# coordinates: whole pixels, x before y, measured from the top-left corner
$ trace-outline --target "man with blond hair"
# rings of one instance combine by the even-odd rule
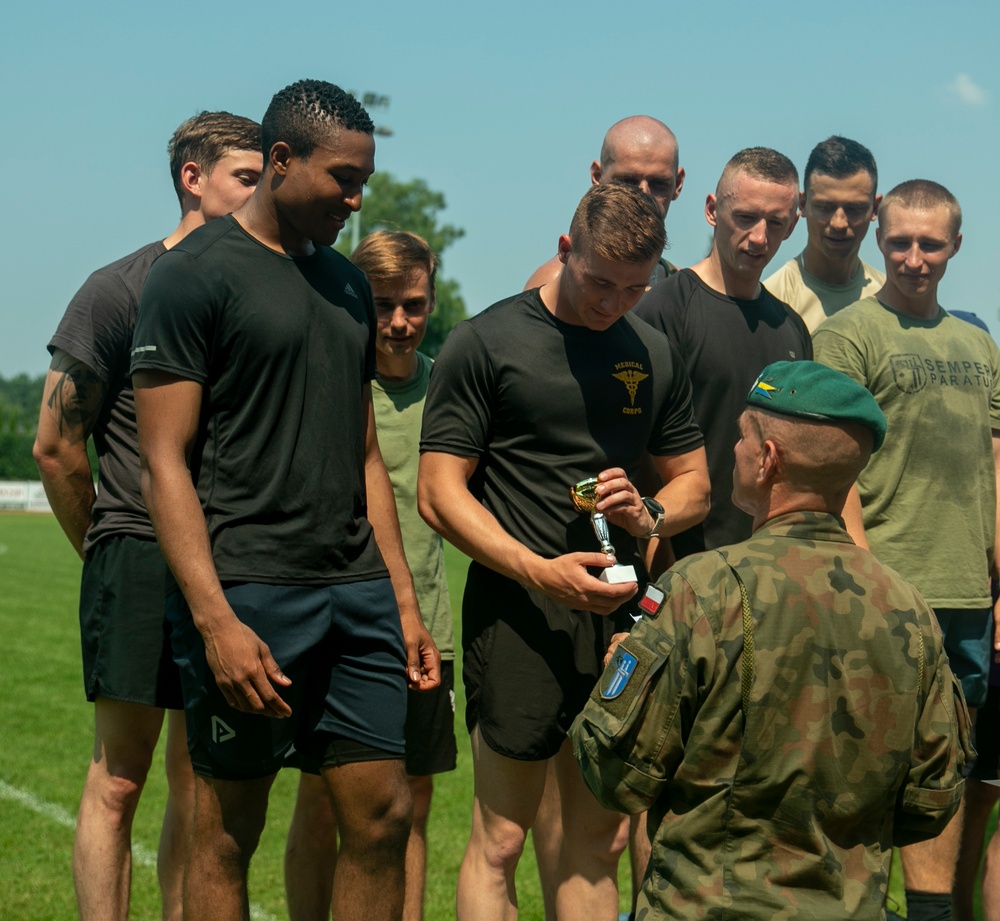
[[[225,112],[203,112],[179,125],[168,145],[170,171],[181,208],[181,222],[171,234],[93,273],[71,302],[49,346],[53,359],[46,380],[34,453],[52,509],[75,550],[84,559],[80,612],[86,696],[95,706],[94,750],[80,805],[73,860],[78,905],[83,921],[124,921],[129,907],[132,821],[167,710],[166,770],[169,788],[157,862],[165,919],[180,919],[183,857],[192,808],[192,775],[186,745],[179,677],[171,657],[164,603],[166,568],[141,496],[134,396],[127,368],[139,297],[152,262],[198,227],[239,208],[252,193],[262,170],[259,123]],[[100,490],[95,491],[86,446],[92,436],[98,456]]]
[[[584,197],[558,247],[562,270],[556,282],[501,301],[453,330],[434,367],[424,417],[418,492],[421,515],[444,537],[472,557],[463,604],[463,672],[468,702],[466,721],[472,740],[475,786],[472,832],[459,875],[457,911],[460,921],[510,919],[516,915],[515,870],[541,798],[548,761],[555,762],[565,829],[558,871],[557,914],[566,921],[611,917],[617,909],[616,867],[621,850],[618,815],[601,809],[580,781],[565,743],[567,730],[596,679],[611,634],[632,621],[636,581],[597,578],[617,561],[637,567],[636,579],[644,582],[637,539],[668,535],[699,520],[706,512],[708,484],[701,438],[691,414],[689,383],[668,340],[627,315],[644,290],[666,240],[660,207],[642,191],[617,183],[595,185]],[[596,508],[607,520],[616,555],[601,552],[589,517],[576,511],[569,490],[579,481],[596,476]],[[644,453],[650,453],[664,486],[645,501],[632,482]]]
[[[888,419],[890,438],[886,449],[865,469],[844,515],[856,542],[866,541],[876,556],[912,582],[936,612],[951,665],[973,711],[985,702],[993,634],[989,577],[997,568],[997,485],[1000,451],[1000,350],[987,332],[952,316],[940,305],[938,289],[949,263],[962,246],[961,210],[955,197],[939,183],[921,179],[904,182],[885,195],[878,213],[877,241],[885,261],[886,281],[876,296],[866,298],[830,317],[815,333],[817,359],[849,375],[871,391]],[[909,918],[915,921],[950,919],[953,881],[961,829],[961,812],[937,838],[901,850]]]

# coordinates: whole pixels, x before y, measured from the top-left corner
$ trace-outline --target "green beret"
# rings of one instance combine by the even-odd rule
[[[864,387],[843,373],[813,361],[779,361],[766,367],[751,388],[747,398],[748,405],[782,415],[841,423],[846,422],[858,423],[870,429],[874,436],[874,450],[878,450],[883,443],[886,431],[886,418],[871,393]]]

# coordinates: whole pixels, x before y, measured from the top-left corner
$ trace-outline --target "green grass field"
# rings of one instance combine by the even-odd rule
[[[0,514],[0,808],[0,920],[5,921],[64,921],[76,915],[71,869],[72,838],[76,809],[92,745],[92,712],[82,690],[77,611],[80,565],[51,515]],[[472,796],[471,759],[463,722],[464,694],[457,680],[458,770],[437,777],[429,838],[429,863],[426,918],[430,921],[453,917],[455,881],[468,834]],[[268,823],[251,869],[251,899],[257,921],[285,918],[282,872],[284,838],[293,805],[297,773],[281,772],[272,790]],[[166,788],[159,753],[135,819],[132,918],[154,920],[160,913],[154,858]],[[541,899],[530,841],[517,877],[522,921],[543,921]],[[451,547],[446,548],[452,600],[457,615],[468,561]],[[899,879],[894,879],[889,891],[899,902],[903,896]]]
[[[83,695],[77,614],[80,565],[52,515],[0,514],[0,790],[0,918],[4,921],[65,921],[76,915],[71,870],[73,824],[92,744],[92,709]],[[458,770],[437,777],[429,837],[428,920],[454,917],[454,886],[469,830],[472,794],[471,758],[463,721],[464,697],[458,680]],[[259,919],[285,918],[282,872],[284,838],[293,805],[297,773],[281,772],[272,790],[267,827],[252,865],[250,894]],[[158,919],[159,898],[153,861],[166,789],[159,752],[135,819],[132,918]],[[544,915],[530,843],[517,878],[523,920],[540,921]],[[461,600],[467,560],[449,546],[448,565],[452,598],[456,610]]]

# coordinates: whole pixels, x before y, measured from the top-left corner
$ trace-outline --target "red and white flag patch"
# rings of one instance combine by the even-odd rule
[[[651,617],[655,617],[659,612],[663,605],[665,597],[664,593],[654,585],[648,585],[644,595],[638,604],[639,608]]]

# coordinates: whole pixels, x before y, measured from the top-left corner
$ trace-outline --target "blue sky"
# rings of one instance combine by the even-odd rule
[[[667,122],[678,136],[688,184],[668,216],[669,259],[682,266],[699,260],[709,245],[702,207],[726,160],[741,147],[766,144],[787,153],[801,169],[813,144],[835,132],[869,145],[879,162],[882,191],[909,177],[934,178],[951,188],[963,205],[965,240],[941,287],[944,306],[976,311],[1000,334],[997,243],[1000,185],[997,181],[1000,7],[996,2],[876,4],[721,3],[411,3],[371,0],[367,3],[128,4],[99,2],[88,4],[35,2],[6,10],[0,44],[0,111],[6,206],[0,224],[0,375],[42,372],[49,363],[45,345],[73,294],[90,271],[172,231],[179,216],[166,164],[165,143],[178,123],[201,109],[225,109],[260,119],[274,91],[302,77],[318,78],[390,96],[390,108],[373,114],[395,134],[378,142],[377,167],[403,179],[421,177],[448,197],[445,219],[466,229],[466,236],[445,254],[445,274],[458,280],[471,313],[517,290],[535,267],[550,256],[589,180],[586,172],[607,127],[623,116],[648,113]],[[803,225],[777,255],[774,267],[803,248]],[[880,265],[871,233],[861,255]]]

